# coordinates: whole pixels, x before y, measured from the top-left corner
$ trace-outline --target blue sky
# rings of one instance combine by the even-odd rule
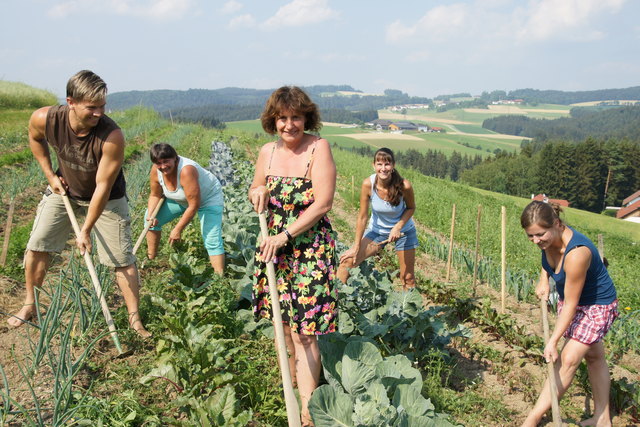
[[[28,83],[63,96],[67,79],[79,69],[92,69],[108,82],[110,93],[131,90],[240,87],[266,89],[283,85],[348,84],[367,93],[380,93],[385,89],[399,89],[412,95],[432,97],[442,94],[522,89],[592,90],[640,85],[640,0],[384,0],[218,0],[4,0],[0,17],[0,79]]]

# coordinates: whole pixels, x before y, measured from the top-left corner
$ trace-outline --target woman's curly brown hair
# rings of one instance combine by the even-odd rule
[[[267,101],[261,116],[262,127],[268,134],[273,135],[277,134],[276,120],[281,113],[288,110],[304,115],[305,119],[305,131],[318,131],[322,126],[319,110],[317,106],[303,90],[296,86],[283,86],[273,92]]]

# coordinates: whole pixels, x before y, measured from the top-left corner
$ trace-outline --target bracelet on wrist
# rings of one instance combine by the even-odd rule
[[[287,237],[288,241],[292,241],[293,239],[293,237],[287,229],[284,229],[284,232]]]

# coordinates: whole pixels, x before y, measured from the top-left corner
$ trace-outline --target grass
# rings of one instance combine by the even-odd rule
[[[340,147],[345,148],[368,146],[375,148],[389,147],[397,151],[413,149],[423,152],[430,150],[443,151],[446,155],[450,155],[455,151],[461,154],[471,156],[479,155],[485,157],[493,154],[494,150],[499,149],[509,151],[519,151],[521,140],[500,139],[491,137],[493,133],[489,131],[481,132],[477,125],[469,125],[483,135],[482,136],[442,133],[426,133],[412,132],[407,134],[421,139],[422,141],[400,139],[391,134],[386,138],[380,138],[378,133],[373,133],[371,138],[360,136],[356,138],[349,137],[349,134],[360,134],[372,131],[358,128],[342,128],[338,126],[324,125],[319,134],[332,144],[336,144]],[[231,131],[242,131],[266,136],[258,120],[227,122],[227,129]],[[465,125],[454,125],[457,129]]]
[[[505,205],[507,212],[507,269],[523,272],[536,279],[540,268],[540,253],[528,240],[519,223],[520,213],[531,200],[477,189],[445,180],[425,176],[413,170],[400,169],[401,174],[411,182],[415,192],[417,206],[415,217],[418,222],[444,236],[449,236],[452,204],[457,204],[455,243],[472,251],[475,245],[477,206],[483,205],[481,225],[481,252],[484,257],[492,259],[499,266],[500,252],[501,207]],[[616,285],[621,305],[627,305],[635,309],[640,306],[640,294],[635,286],[636,276],[634,265],[640,264],[640,225],[622,221],[606,216],[568,208],[564,217],[567,223],[587,235],[592,241],[597,242],[598,234],[602,234],[605,242],[605,254],[611,263],[609,271]],[[338,188],[343,198],[356,207],[358,195],[351,197],[351,180],[359,181],[370,174],[370,160],[342,150],[334,150],[333,154],[338,168]]]
[[[54,105],[58,103],[56,95],[48,91],[32,87],[23,83],[0,80],[0,109],[18,109],[37,108],[49,105]]]

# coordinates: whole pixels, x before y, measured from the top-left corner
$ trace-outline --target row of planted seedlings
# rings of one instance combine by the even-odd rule
[[[500,251],[500,204],[489,197],[483,197],[466,187],[455,183],[424,176],[412,170],[402,170],[403,175],[411,180],[418,204],[415,216],[418,222],[433,229],[434,233],[421,233],[421,248],[426,252],[446,261],[451,251],[451,263],[457,270],[471,276],[476,268],[478,281],[489,285],[496,290],[500,290],[502,269]],[[633,320],[640,316],[640,307],[634,306],[640,294],[636,286],[629,286],[634,280],[627,272],[640,256],[640,248],[627,242],[620,246],[618,235],[614,234],[605,243],[609,258],[616,257],[609,268],[617,286],[622,316],[614,325],[612,333],[620,339],[612,340],[613,353],[619,354],[630,349],[640,355],[640,336]],[[516,202],[514,197],[506,198],[507,218],[505,289],[519,301],[537,303],[534,291],[539,272],[539,254],[528,241],[520,226],[517,214],[528,201]],[[358,199],[349,192],[350,176],[357,175],[364,176],[369,172],[367,160],[344,150],[336,150],[335,156],[340,171],[346,174],[340,178],[343,184],[339,188],[344,199],[357,207]],[[459,196],[452,202],[459,205],[455,222],[456,229],[453,247],[450,249],[451,207],[442,202],[451,199],[452,194]],[[480,228],[479,255],[476,265],[475,243],[478,229],[476,213],[479,205],[483,205]],[[588,227],[593,235],[592,225],[580,218],[581,212],[566,212],[571,221],[580,222],[581,228]],[[550,307],[555,311],[555,299]],[[627,346],[630,341],[636,345]],[[447,193],[437,193],[445,189]],[[471,284],[474,290],[477,284]]]
[[[541,337],[528,331],[510,316],[491,307],[491,302],[487,297],[479,304],[468,305],[465,301],[459,309],[460,316],[483,326],[486,331],[506,342],[512,349],[533,360],[542,365],[541,353],[544,343]],[[610,363],[618,364],[626,352],[640,353],[640,325],[637,321],[640,317],[640,309],[632,310],[621,305],[621,317],[614,324],[605,341],[607,349],[607,358]],[[616,412],[626,412],[636,419],[640,416],[640,381],[636,380],[638,372],[631,368],[631,377],[612,378],[611,389],[613,407]],[[475,253],[461,246],[450,248],[450,242],[444,242],[435,235],[424,235],[426,250],[443,260],[451,259],[452,263],[469,276],[473,275],[476,257]],[[507,268],[505,272],[505,281],[507,289],[520,301],[532,300],[535,287],[534,279],[525,271],[515,272]],[[491,262],[490,258],[479,257],[476,273],[479,281],[487,283],[499,292],[501,284],[501,266]],[[582,363],[577,377],[579,385],[587,394],[591,394],[585,362]],[[551,311],[556,312],[557,293],[550,300]],[[476,283],[471,283],[475,294]]]
[[[458,297],[449,284],[420,280],[419,287],[423,290],[428,290],[427,295],[436,302],[451,305],[461,320],[471,320],[504,341],[514,350],[537,363],[542,364],[541,351],[543,344],[542,338],[520,325],[508,314],[499,312],[491,307],[491,303],[488,299],[478,300],[468,297],[472,292],[475,297],[475,283],[470,283],[474,272],[476,256],[475,249],[471,249],[464,243],[455,243],[451,249],[448,235],[435,233],[420,233],[421,249],[445,261],[451,256],[451,264],[457,267],[457,271],[465,273],[471,287],[466,288],[463,293],[466,297]],[[640,354],[640,327],[637,322],[640,309],[632,310],[622,307],[622,316],[615,323],[607,338],[608,355],[610,362],[617,363],[624,353],[630,351]],[[640,409],[640,383],[632,378],[623,377],[612,381],[612,399],[616,410],[627,412],[636,417]],[[506,268],[505,273],[506,290],[520,301],[534,301],[533,292],[537,276],[529,271]],[[481,249],[477,267],[477,277],[479,282],[488,284],[499,291],[501,286],[501,261],[494,262],[491,256],[483,256]],[[408,176],[414,187],[418,204],[418,212],[426,210],[430,221],[434,222],[433,211],[428,204],[442,204],[436,198],[428,196],[435,191],[431,188],[425,198],[417,194],[428,186],[413,171],[403,172],[403,176]],[[354,154],[341,152],[336,155],[340,171],[346,167],[346,173],[365,173],[366,158],[358,162],[351,158],[343,159]],[[356,204],[358,199],[349,188],[348,175],[340,189],[344,199]],[[579,378],[581,386],[588,391],[589,385],[586,373],[586,368],[583,364]],[[467,211],[466,222],[476,224],[475,219]],[[492,230],[494,240],[500,238],[500,230]],[[451,218],[450,214],[439,218],[440,222],[447,221]],[[492,215],[499,218],[500,214],[499,210],[493,209]],[[513,250],[519,255],[523,249],[518,245]],[[416,216],[419,222],[426,217],[422,214]]]
[[[42,288],[36,290],[36,311],[38,316],[19,330],[24,337],[24,342],[16,342],[12,349],[12,357],[0,362],[2,385],[0,392],[0,425],[15,423],[26,425],[61,425],[74,420],[78,413],[91,406],[86,403],[91,394],[76,383],[80,376],[85,383],[90,356],[102,347],[111,346],[97,297],[89,284],[90,279],[81,257],[73,248],[63,257],[68,257],[63,263],[50,270],[48,279]],[[15,165],[2,171],[3,175],[13,179],[3,180],[4,186],[17,191],[11,194],[18,195],[29,187],[42,187],[46,184],[36,161],[32,159],[24,165]],[[94,260],[97,273],[105,294],[111,294],[112,274]],[[12,233],[11,247],[18,247],[16,254],[8,253],[15,259],[20,259],[28,236],[28,230],[24,233]],[[126,324],[126,314],[119,313],[114,316],[117,324]],[[22,276],[19,262],[11,262],[18,272]],[[131,342],[131,335],[125,331],[125,342]],[[164,125],[158,122],[146,128],[151,129]],[[128,158],[136,152],[129,151]],[[29,223],[19,228],[29,228]],[[134,133],[131,138],[140,138]],[[55,167],[55,155],[52,159]]]
[[[148,326],[164,331],[156,346],[157,360],[153,369],[140,379],[142,383],[154,385],[168,384],[171,408],[180,413],[171,419],[172,423],[223,425],[242,425],[249,418],[264,425],[284,425],[286,419],[272,337],[272,327],[265,321],[254,323],[250,303],[250,279],[259,229],[256,217],[245,196],[253,168],[245,162],[237,162],[232,169],[228,164],[219,168],[232,171],[230,176],[220,179],[229,182],[225,188],[225,215],[223,223],[228,272],[225,278],[214,277],[196,238],[179,253],[170,255],[172,271],[158,276],[159,288],[147,283],[153,296],[149,314],[154,320]],[[354,275],[342,290],[339,332],[320,339],[326,383],[313,394],[310,409],[316,425],[406,425],[449,424],[445,416],[436,414],[428,399],[421,396],[422,378],[418,368],[426,356],[427,349],[442,348],[452,336],[463,334],[462,329],[449,329],[439,309],[423,310],[421,297],[417,292],[401,293],[392,291],[388,274],[375,271],[366,263],[362,272]],[[218,144],[214,149],[214,157],[224,158],[224,148]],[[219,409],[222,403],[233,410],[221,415]]]
[[[11,351],[12,358],[0,364],[0,374],[2,378],[2,387],[0,391],[0,425],[64,425],[73,421],[85,402],[87,395],[74,386],[75,381],[82,375],[91,354],[108,334],[103,318],[99,302],[92,290],[82,285],[91,281],[80,256],[72,253],[68,263],[60,270],[56,279],[48,281],[36,293],[37,317],[22,327],[25,342],[14,345]],[[109,270],[98,265],[96,272],[102,283],[108,284]],[[4,369],[12,363],[20,375],[9,379]],[[102,288],[106,293],[110,292],[109,285]]]

